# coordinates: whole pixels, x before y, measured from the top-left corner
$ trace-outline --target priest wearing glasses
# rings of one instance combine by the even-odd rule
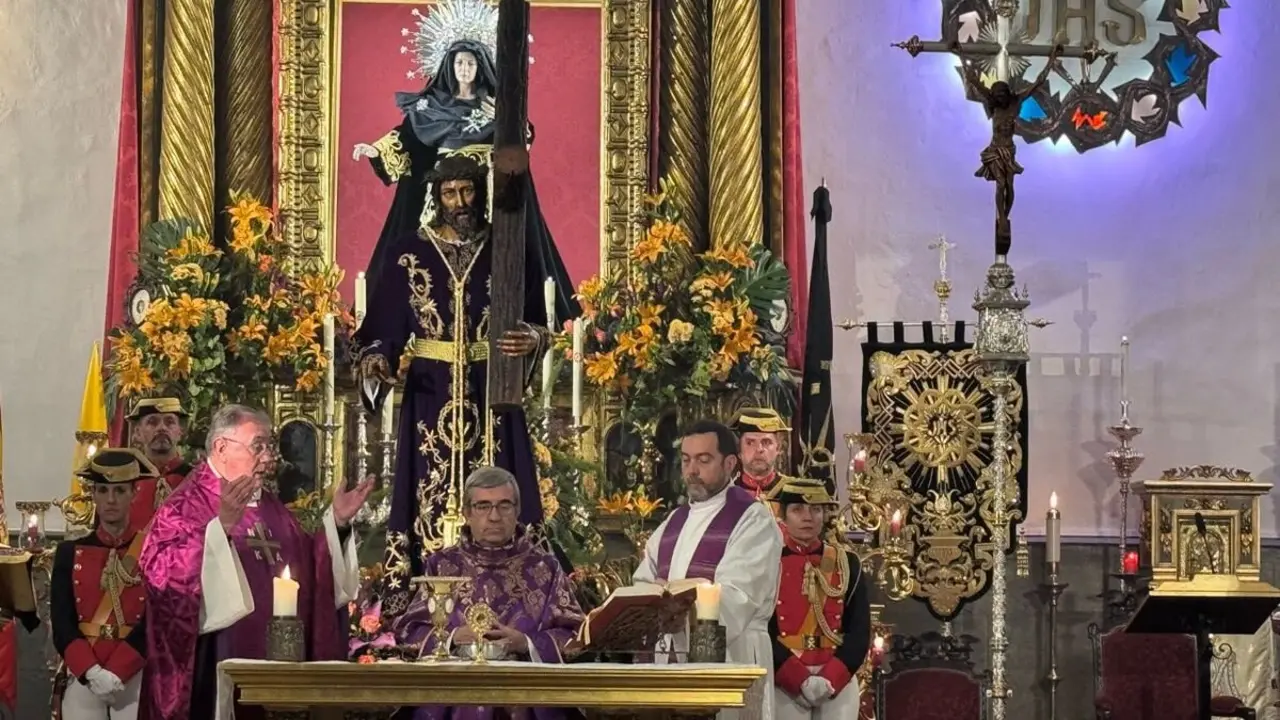
[[[575,636],[584,619],[569,578],[554,554],[518,521],[522,500],[515,476],[499,467],[482,467],[470,473],[463,486],[465,525],[456,544],[429,555],[424,565],[424,575],[469,578],[456,592],[454,608],[448,619],[448,643],[453,654],[469,656],[476,651],[476,638],[465,622],[466,611],[478,603],[486,604],[497,616],[497,624],[484,639],[497,646],[504,659],[548,663],[564,663],[566,646]],[[421,645],[424,656],[436,650],[427,587],[423,586],[405,613],[397,619],[394,628],[399,644]],[[413,713],[415,720],[484,720],[507,717],[526,717],[506,708],[482,707],[421,707]],[[529,713],[540,720],[552,720],[567,716],[558,708],[533,708]]]

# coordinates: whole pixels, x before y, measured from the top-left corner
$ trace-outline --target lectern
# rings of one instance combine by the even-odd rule
[[[1212,575],[1197,577],[1190,581],[1161,583],[1142,604],[1126,628],[1126,633],[1191,634],[1196,638],[1198,715],[1201,720],[1211,720],[1211,662],[1213,654],[1212,634],[1254,634],[1280,604],[1280,591],[1266,583],[1242,581],[1233,576]]]

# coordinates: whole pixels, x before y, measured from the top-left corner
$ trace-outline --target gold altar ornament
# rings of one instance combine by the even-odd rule
[[[488,662],[488,657],[490,641],[485,636],[497,625],[498,619],[493,609],[487,603],[475,603],[468,608],[465,614],[466,625],[475,637],[474,644],[475,650],[473,660],[474,664],[484,664]]]
[[[888,597],[896,601],[910,597],[915,589],[915,579],[910,557],[902,537],[904,514],[907,507],[897,483],[868,463],[867,447],[873,438],[869,435],[847,433],[845,437],[851,459],[847,470],[846,483],[849,500],[838,510],[833,529],[833,541],[846,547],[858,555],[865,571],[873,577]],[[851,537],[860,537],[861,542],[848,542]]]
[[[438,662],[450,660],[447,644],[449,635],[448,620],[455,607],[454,593],[459,586],[469,581],[469,578],[450,576],[427,576],[413,579],[415,585],[426,584],[428,594],[428,609],[431,614],[432,633],[436,642],[435,650],[422,658],[430,662]]]

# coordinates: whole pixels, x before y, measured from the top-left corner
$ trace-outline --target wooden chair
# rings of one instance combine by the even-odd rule
[[[882,720],[986,720],[986,696],[989,684],[986,674],[976,672],[972,658],[977,638],[969,635],[957,637],[928,632],[918,637],[894,635],[887,656],[887,668],[877,670],[875,676],[877,719]]]

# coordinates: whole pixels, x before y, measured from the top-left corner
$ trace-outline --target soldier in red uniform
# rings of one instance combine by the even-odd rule
[[[777,605],[770,623],[775,673],[775,720],[858,718],[860,691],[854,675],[865,659],[872,638],[868,590],[857,555],[822,540],[824,528],[836,505],[821,481],[787,478],[771,497],[778,504],[784,538]]]
[[[738,484],[750,491],[759,499],[776,489],[779,479],[779,457],[790,430],[776,411],[766,408],[748,408],[742,410],[732,424],[732,429],[739,437],[742,470],[737,480]]]
[[[130,515],[130,522],[140,530],[149,522],[155,511],[193,469],[185,460],[182,445],[187,415],[178,399],[169,397],[141,399],[134,407],[128,418],[131,426],[131,443],[142,451],[159,472],[160,478],[138,480]]]
[[[63,660],[54,684],[53,717],[70,720],[136,720],[138,715],[145,644],[143,626],[145,591],[137,565],[145,534],[130,524],[129,515],[137,481],[158,478],[157,470],[138,449],[106,449],[99,452],[76,474],[91,484],[97,524],[93,534],[57,545],[51,576],[51,628],[54,645]]]

